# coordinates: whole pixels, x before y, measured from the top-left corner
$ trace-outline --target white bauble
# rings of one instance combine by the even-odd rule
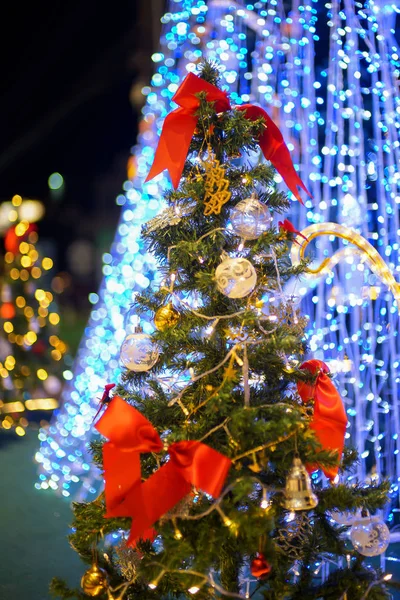
[[[267,206],[261,203],[256,197],[252,196],[241,201],[231,209],[230,218],[233,232],[244,240],[251,240],[256,239],[269,228],[272,220],[272,216]]]
[[[120,360],[123,365],[131,371],[140,372],[144,372],[150,370],[158,360],[159,354],[158,346],[152,340],[150,335],[143,333],[133,333],[126,337],[122,345],[120,355]]]
[[[219,291],[230,298],[243,298],[253,291],[257,282],[257,276],[254,268],[249,260],[242,258],[226,258],[217,268],[215,274],[215,278],[217,285]]]
[[[388,547],[390,540],[390,533],[388,528],[384,522],[377,516],[373,517],[367,516],[355,520],[350,531],[350,539],[355,549],[361,554],[365,556],[372,557],[382,554]]]

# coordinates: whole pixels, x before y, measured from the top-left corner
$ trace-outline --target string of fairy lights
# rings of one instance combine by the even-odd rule
[[[52,487],[68,497],[75,489],[82,497],[96,493],[96,473],[90,470],[90,457],[85,448],[103,385],[119,378],[119,349],[132,324],[125,317],[136,293],[157,279],[155,260],[141,248],[140,226],[158,213],[162,207],[163,191],[170,185],[163,174],[144,186],[164,117],[174,107],[170,101],[185,73],[193,71],[202,55],[220,62],[222,80],[234,103],[257,102],[264,106],[279,126],[290,149],[295,165],[314,196],[302,207],[293,202],[290,218],[298,229],[331,221],[355,230],[376,247],[394,276],[399,272],[398,212],[400,176],[398,172],[400,137],[399,51],[394,29],[396,10],[391,3],[369,1],[364,5],[350,0],[327,3],[292,1],[291,11],[285,11],[284,4],[273,0],[251,3],[238,0],[186,0],[171,1],[164,17],[160,50],[153,55],[154,73],[150,86],[143,89],[146,99],[138,142],[130,162],[130,177],[116,201],[123,211],[111,251],[104,256],[104,279],[98,294],[92,294],[93,311],[78,353],[73,374],[63,396],[63,405],[48,431],[40,432],[41,447],[36,457],[41,466],[39,488]],[[308,332],[311,355],[329,362],[346,405],[349,422],[347,437],[352,439],[362,458],[355,476],[362,481],[388,474],[393,478],[393,493],[397,494],[400,466],[397,426],[400,418],[398,396],[400,355],[396,301],[380,280],[356,255],[344,255],[326,276],[302,281],[286,291],[302,297],[301,311],[310,316]],[[349,246],[328,236],[317,239],[312,248],[318,261]],[[324,42],[330,49],[325,62],[314,64]],[[142,323],[145,333],[152,333],[152,324]],[[391,508],[386,517],[393,522],[396,508]]]

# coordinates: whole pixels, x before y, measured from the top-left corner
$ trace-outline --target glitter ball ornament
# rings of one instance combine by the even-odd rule
[[[97,564],[93,564],[83,575],[81,581],[81,586],[85,594],[91,597],[96,597],[102,594],[107,591],[108,585],[106,573],[103,569],[99,568]]]
[[[251,240],[256,239],[269,228],[272,220],[272,216],[267,206],[261,203],[254,193],[252,196],[241,201],[231,210],[230,217],[233,232],[245,240]]]
[[[384,522],[377,516],[367,516],[354,520],[350,533],[350,539],[355,549],[361,554],[365,556],[372,557],[382,554],[388,547],[390,540],[390,533],[388,528]]]
[[[255,558],[251,561],[250,570],[253,577],[264,579],[269,575],[271,571],[271,565],[267,561],[262,553],[257,553]]]
[[[173,327],[178,323],[180,318],[180,314],[174,307],[170,301],[168,304],[158,309],[155,314],[154,320],[154,324],[157,330],[164,331]]]
[[[149,335],[144,333],[135,333],[127,336],[122,345],[120,355],[120,360],[123,365],[131,371],[140,372],[144,372],[150,370],[158,360],[159,354],[158,346],[154,343]]]
[[[247,259],[241,258],[228,258],[224,259],[222,263],[217,268],[215,272],[215,278],[217,285],[219,291],[230,298],[243,298],[253,291],[257,282],[257,276],[254,267]]]

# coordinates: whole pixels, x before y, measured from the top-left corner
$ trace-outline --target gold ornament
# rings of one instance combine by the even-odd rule
[[[361,260],[366,262],[371,269],[387,286],[394,296],[400,314],[400,284],[396,282],[392,273],[384,260],[373,246],[362,236],[353,230],[339,224],[327,222],[328,223],[317,223],[309,226],[300,232],[301,234],[296,237],[295,242],[292,246],[291,255],[292,264],[297,265],[304,256],[307,246],[313,239],[324,235],[329,236],[334,236],[345,240],[355,247],[347,247],[337,251],[331,256],[324,259],[318,267],[312,269],[308,267],[306,277],[311,278],[316,278],[328,273],[331,269],[341,261],[351,256],[359,256]]]
[[[108,583],[106,574],[105,570],[98,567],[98,566],[95,562],[84,574],[81,579],[81,586],[85,594],[91,597],[96,597],[102,594],[107,591],[108,587]]]
[[[169,303],[162,307],[161,307],[156,311],[154,319],[154,324],[157,330],[164,331],[175,326],[179,322],[180,318],[180,314],[174,307],[170,301]]]
[[[205,190],[204,203],[205,207],[203,215],[220,214],[223,205],[228,202],[231,196],[231,192],[228,190],[229,184],[229,180],[225,178],[225,168],[220,165],[220,161],[216,159],[214,155],[210,154],[207,160],[201,163],[205,170]]]
[[[309,510],[315,508],[318,504],[318,499],[312,490],[311,481],[306,469],[299,457],[295,456],[293,462],[293,463],[286,480],[284,507],[288,510],[292,511]]]

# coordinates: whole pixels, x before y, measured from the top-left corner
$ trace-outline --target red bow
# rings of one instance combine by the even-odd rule
[[[199,119],[195,114],[201,103],[196,95],[200,92],[206,92],[207,102],[215,102],[215,112],[221,112],[230,110],[231,106],[226,93],[209,83],[189,72],[173,97],[179,108],[169,113],[165,119],[158,146],[155,153],[154,162],[145,181],[149,181],[165,169],[169,172],[174,188],[178,187],[180,179],[193,135]],[[311,198],[311,195],[299,177],[293,166],[288,148],[279,129],[265,111],[260,107],[249,104],[234,107],[244,112],[247,119],[255,120],[263,116],[266,126],[264,131],[259,138],[259,144],[266,159],[270,161],[283,178],[288,187],[297,199],[302,202],[296,186],[300,186]]]
[[[97,430],[108,439],[103,448],[103,455],[105,478],[106,517],[132,517],[132,524],[128,544],[134,544],[139,538],[151,540],[154,536],[153,525],[159,518],[170,510],[191,491],[192,485],[202,490],[215,498],[219,496],[232,461],[208,446],[198,441],[184,441],[171,444],[168,449],[169,461],[142,483],[140,459],[140,452],[160,452],[163,448],[163,444],[157,432],[150,422],[138,411],[118,396],[114,396],[103,415],[96,425]]]
[[[324,362],[314,359],[304,362],[299,368],[305,369],[314,374],[318,373],[316,381],[314,385],[299,381],[297,385],[298,392],[302,400],[306,403],[311,399],[315,399],[313,420],[311,423],[310,428],[314,430],[321,445],[326,450],[333,450],[338,452],[339,457],[338,464],[343,452],[345,431],[347,423],[347,418],[344,406],[341,398],[337,390],[328,376],[329,370],[328,366]],[[339,463],[338,466],[322,468],[325,475],[331,479],[337,475],[339,467]],[[308,470],[312,472],[320,468],[316,465],[307,465]]]
[[[283,222],[281,221],[278,222],[278,226],[283,229],[287,232],[289,233],[293,233],[301,237],[307,241],[308,241],[308,238],[302,234],[299,230],[297,230],[291,222],[287,219],[286,218]],[[295,239],[293,243],[297,243]]]

